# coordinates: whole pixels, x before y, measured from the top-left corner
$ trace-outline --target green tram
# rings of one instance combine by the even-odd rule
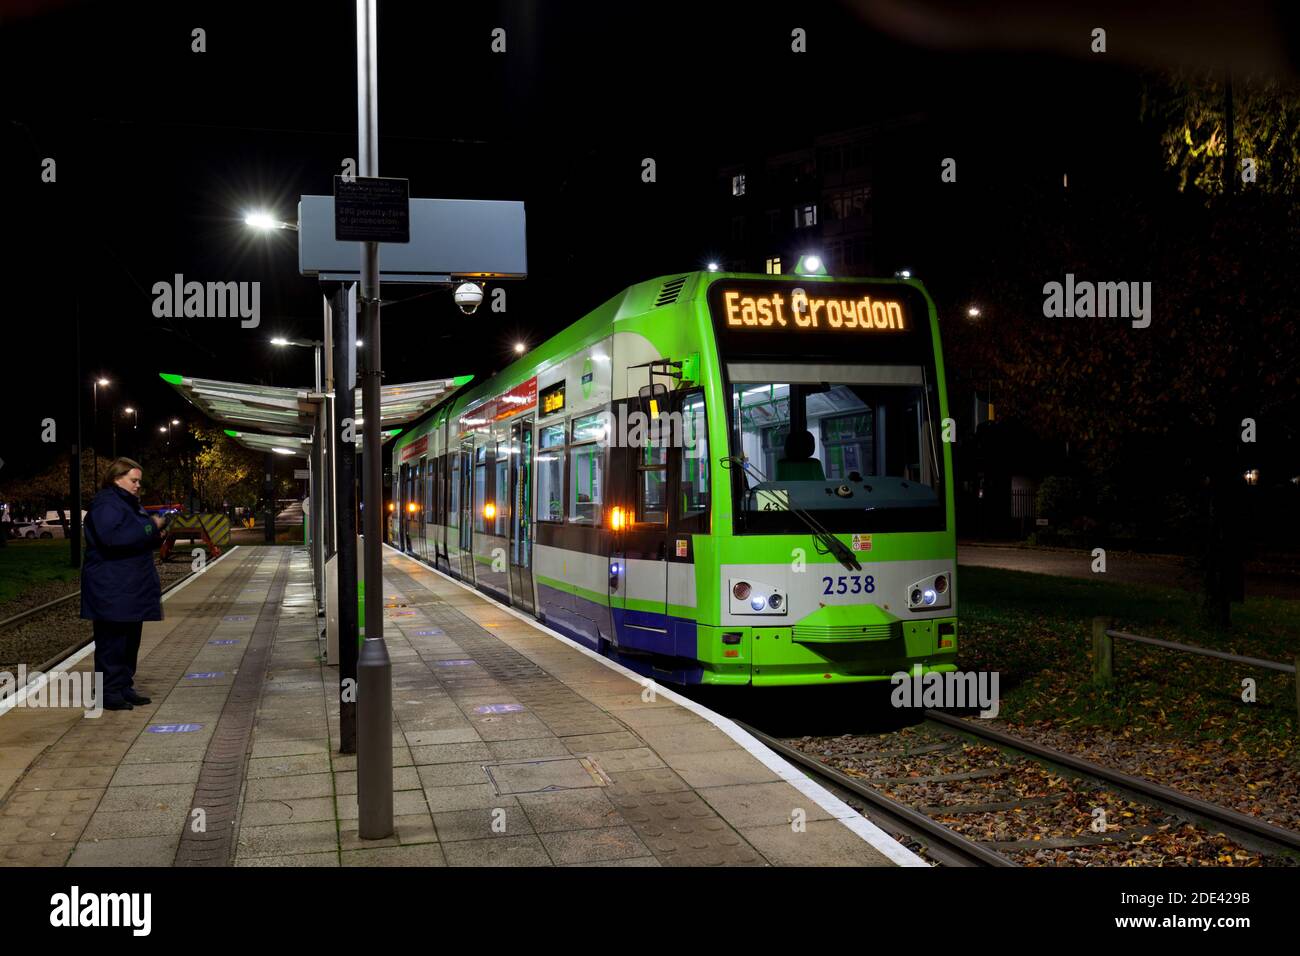
[[[392,444],[394,488],[390,533],[402,550],[645,675],[667,682],[774,686],[887,680],[897,671],[954,671],[957,646],[954,502],[950,446],[940,438],[948,411],[935,305],[919,282],[698,272],[655,279],[632,286],[489,379],[433,410]]]

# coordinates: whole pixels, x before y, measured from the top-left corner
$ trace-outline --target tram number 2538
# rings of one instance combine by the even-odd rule
[[[874,577],[870,575],[863,576],[856,575],[842,575],[835,578],[828,576],[823,576],[822,581],[824,585],[823,595],[873,593],[875,589]]]

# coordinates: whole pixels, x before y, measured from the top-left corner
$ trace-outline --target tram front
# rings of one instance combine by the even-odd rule
[[[748,681],[760,686],[886,680],[899,671],[954,670],[957,647],[955,534],[950,445],[944,440],[947,406],[938,333],[932,302],[919,283],[794,277],[723,277],[712,282],[706,300],[716,337],[728,442],[722,491],[731,493],[730,528],[723,509],[716,515],[718,626],[706,629],[719,645],[700,652],[725,665],[704,679],[730,684],[743,676],[736,663],[748,660]]]

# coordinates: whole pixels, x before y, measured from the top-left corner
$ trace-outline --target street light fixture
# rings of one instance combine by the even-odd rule
[[[245,224],[251,228],[264,232],[276,230],[283,230],[298,231],[298,224],[279,220],[266,212],[258,210],[247,213],[244,218]]]
[[[322,353],[323,341],[314,340],[290,339],[279,335],[270,339],[271,344],[280,347],[293,346],[305,348],[312,348],[314,352],[315,376],[315,391],[318,393],[322,391]],[[361,344],[360,339],[357,346]]]
[[[979,318],[982,313],[978,306],[972,305],[967,310],[967,316],[973,319]]]

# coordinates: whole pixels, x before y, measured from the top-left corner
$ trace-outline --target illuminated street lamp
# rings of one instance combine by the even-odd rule
[[[980,308],[972,304],[967,310],[968,317],[975,319],[979,318],[982,314]]]
[[[279,220],[263,210],[248,212],[244,218],[245,225],[262,232],[268,232],[276,230],[285,230],[298,231],[298,224]]]
[[[112,383],[106,378],[101,376],[93,380],[92,391],[92,428],[94,447],[94,470],[93,475],[95,483],[99,482],[98,468],[97,393],[99,387],[107,387]]]
[[[524,342],[520,341],[515,343],[514,347],[514,351],[518,354],[523,354],[526,350],[526,346]]]
[[[271,344],[278,347],[291,346],[314,349],[315,389],[317,393],[322,391],[322,353],[323,341],[314,340],[290,339],[279,335],[270,339]],[[361,340],[356,343],[361,346]]]

